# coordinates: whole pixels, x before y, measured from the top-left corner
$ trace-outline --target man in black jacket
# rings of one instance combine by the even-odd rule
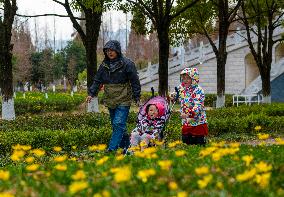
[[[115,40],[110,40],[112,41],[107,42],[103,49],[104,55],[105,53],[105,58],[99,68],[94,78],[93,83],[89,89],[88,92],[87,102],[90,102],[92,98],[98,94],[100,85],[104,85],[104,104],[109,110],[111,120],[112,128],[112,134],[110,142],[108,147],[108,151],[113,151],[118,149],[118,147],[125,148],[129,145],[129,138],[126,129],[126,124],[132,99],[139,105],[140,101],[141,88],[139,79],[135,65],[132,61],[122,55],[121,51],[121,47],[119,42]]]

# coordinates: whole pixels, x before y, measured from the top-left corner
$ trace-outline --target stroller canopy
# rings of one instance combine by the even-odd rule
[[[147,105],[148,106],[152,104],[156,105],[157,109],[158,107],[159,114],[158,118],[162,119],[166,121],[169,116],[169,106],[167,101],[164,97],[158,96],[157,96],[150,99],[146,102],[145,102],[143,106],[141,106],[139,110],[138,121],[140,122],[143,118],[143,117],[147,115],[146,112]]]

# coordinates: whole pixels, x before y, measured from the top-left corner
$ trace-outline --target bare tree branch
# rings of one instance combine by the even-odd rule
[[[234,8],[229,14],[229,20],[228,18],[229,23],[233,23],[232,22],[234,19],[238,10],[240,7],[243,0],[238,0],[238,2],[236,6]]]
[[[243,16],[243,21],[246,28],[247,38],[247,42],[248,40],[249,47],[251,50],[251,52],[256,60],[259,61],[259,59],[255,49],[253,45],[252,40],[250,34],[249,22],[248,21],[246,17],[246,13],[244,3],[242,3],[242,6],[241,6],[243,14],[244,18]]]
[[[281,17],[282,19],[282,17],[284,14],[284,12],[282,12],[273,23],[273,26],[278,26],[276,25],[279,21]],[[281,26],[281,25],[282,24],[278,25]]]
[[[16,16],[30,18],[35,17],[50,16],[64,17],[68,17],[69,19],[69,16],[67,15],[51,14],[46,14],[32,15],[28,15],[16,14]],[[73,17],[77,20],[85,20],[85,18],[83,18]]]
[[[279,38],[281,39],[278,39],[274,41],[273,42],[274,45],[275,43],[284,41],[284,38]]]
[[[62,6],[66,5],[64,3],[57,0],[52,0],[55,2],[62,5]]]

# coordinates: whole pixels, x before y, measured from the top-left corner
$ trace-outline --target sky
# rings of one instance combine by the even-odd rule
[[[20,18],[19,21],[28,21],[33,36],[35,31],[35,22],[37,25],[38,33],[40,38],[44,38],[46,37],[44,32],[47,32],[48,39],[53,40],[55,36],[55,40],[71,40],[72,38],[71,34],[75,32],[75,31],[69,18],[58,17],[48,16],[49,17],[45,17],[29,18]],[[55,14],[67,15],[65,10],[63,6],[54,2],[51,0],[17,0],[18,5],[18,9],[17,13],[20,14],[27,15],[48,14],[57,13]],[[126,26],[125,18],[125,14],[113,11],[111,13],[111,22],[109,19],[110,13],[105,14],[103,18],[109,24],[111,24],[112,30],[115,31],[122,26]],[[128,27],[130,26],[128,20]],[[79,16],[79,13],[76,14]]]

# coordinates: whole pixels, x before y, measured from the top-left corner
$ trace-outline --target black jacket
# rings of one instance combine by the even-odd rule
[[[125,84],[129,83],[131,87],[132,93],[133,98],[136,102],[140,100],[141,88],[139,79],[137,71],[134,63],[129,59],[125,57],[121,54],[121,48],[119,42],[114,40],[110,40],[112,41],[107,42],[104,48],[105,59],[100,66],[94,78],[93,83],[89,89],[88,94],[91,96],[95,96],[98,94],[99,88],[101,84],[107,85],[108,84]],[[106,49],[111,49],[116,51],[118,53],[118,57],[114,61],[110,61],[106,53]],[[109,65],[113,63],[113,67]]]

